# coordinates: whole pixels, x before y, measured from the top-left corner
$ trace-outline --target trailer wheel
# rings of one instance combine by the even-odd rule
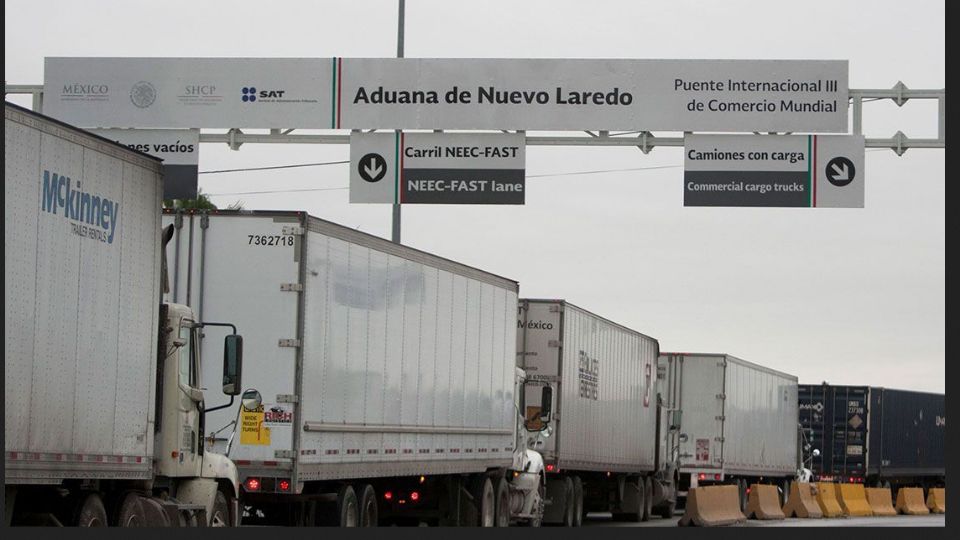
[[[738,490],[739,503],[741,512],[745,511],[747,502],[747,479],[738,479],[736,483]]]
[[[141,504],[141,498],[137,493],[130,492],[123,496],[117,511],[115,525],[121,527],[146,527],[144,511]]]
[[[375,490],[371,484],[366,484],[361,486],[360,493],[361,491],[359,510],[359,527],[378,527],[378,503]]]
[[[211,527],[228,527],[232,525],[232,522],[230,518],[230,508],[226,497],[222,491],[218,490],[216,493],[215,499],[211,515],[209,519],[209,523]]]
[[[644,493],[643,500],[643,513],[640,521],[649,521],[649,520],[653,513],[653,486],[651,477],[647,476],[648,477],[638,480],[638,485],[642,480]]]
[[[582,526],[584,514],[583,493],[583,486],[581,478],[578,476],[573,476],[573,526],[578,527]]]
[[[495,506],[496,498],[492,482],[486,475],[479,475],[473,479],[471,493],[474,499],[474,506],[477,517],[476,526],[485,527],[491,527],[495,526],[496,516]]]
[[[339,527],[357,527],[359,523],[359,507],[356,494],[352,487],[348,485],[342,487],[338,494],[338,503]]]
[[[97,493],[90,493],[83,496],[77,507],[76,516],[74,522],[78,527],[107,527],[107,514],[101,498]]]
[[[509,486],[505,478],[500,477],[496,483],[496,514],[495,519],[497,527],[509,527],[511,520],[511,511]]]
[[[574,527],[575,496],[573,480],[569,477],[565,477],[563,481],[564,483],[564,515],[562,525],[566,527]]]

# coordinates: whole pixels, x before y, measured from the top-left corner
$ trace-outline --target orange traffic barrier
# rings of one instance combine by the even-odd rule
[[[931,488],[927,498],[927,508],[934,513],[945,513],[945,488]]]
[[[871,510],[875,516],[896,516],[897,512],[893,505],[893,500],[890,488],[866,488],[866,498]]]
[[[757,484],[753,484],[750,489],[747,506],[745,514],[748,519],[773,520],[775,519],[780,520],[785,519],[785,515],[780,506],[779,501],[779,495],[777,487],[772,485]]]
[[[843,517],[845,514],[837,498],[836,491],[836,484],[828,482],[817,482],[817,490],[816,501],[821,510],[823,517],[831,518],[836,517]]]
[[[823,513],[816,501],[816,497],[813,491],[813,487],[810,483],[792,482],[788,501],[782,508],[785,517],[812,518],[823,518]]]
[[[678,523],[679,526],[713,526],[728,525],[745,521],[746,517],[740,512],[738,487],[734,485],[692,487],[688,493],[685,511]]]
[[[867,500],[865,490],[863,484],[839,484],[839,501],[844,513],[850,516],[872,516],[873,513]]]
[[[897,494],[896,505],[896,509],[900,514],[917,515],[929,514],[929,510],[924,503],[923,492],[922,488],[900,488]]]

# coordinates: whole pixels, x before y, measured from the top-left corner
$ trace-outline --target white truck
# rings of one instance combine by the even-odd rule
[[[202,365],[198,343],[202,331],[221,331],[222,326],[204,326],[187,305],[161,304],[163,272],[160,219],[162,181],[160,161],[47,117],[5,103],[5,408],[5,522],[9,525],[137,526],[230,525],[237,521],[238,476],[230,459],[205,449],[203,440],[205,399],[199,374]],[[224,393],[239,395],[243,340],[235,332],[224,338],[222,376]]]
[[[209,415],[206,436],[235,461],[240,472],[245,524],[374,526],[380,523],[474,525],[540,524],[543,501],[542,458],[527,447],[515,400],[523,375],[515,369],[517,282],[298,212],[257,211],[165,212],[162,220],[176,230],[167,250],[174,284],[168,298],[196,306],[202,317],[231,318],[246,330],[246,388],[241,406]]]
[[[528,373],[523,398],[523,411],[536,449],[543,454],[547,476],[547,494],[544,521],[579,527],[586,512],[612,512],[616,519],[646,521],[652,515],[672,516],[675,505],[675,468],[664,451],[657,395],[656,369],[659,345],[655,339],[610,321],[563,300],[522,299],[518,315],[518,365]]]
[[[798,380],[796,376],[784,373],[725,354],[675,353],[660,354],[661,392],[668,419],[667,446],[679,465],[680,496],[685,498],[688,489],[702,485],[731,484],[738,486],[742,509],[746,504],[749,486],[755,483],[773,483],[779,487],[782,497],[789,493],[789,487],[802,468],[798,446]]]

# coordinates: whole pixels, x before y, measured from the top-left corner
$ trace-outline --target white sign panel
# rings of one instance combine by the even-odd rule
[[[404,59],[358,58],[294,59],[213,58],[47,58],[45,78],[45,114],[86,127],[421,129],[632,130],[750,132],[754,131],[843,132],[847,131],[848,62],[839,60],[647,60],[616,59]]]
[[[61,58],[46,58],[43,113],[79,127],[228,128],[330,128],[333,59],[236,58]]]
[[[520,134],[406,133],[352,133],[351,138],[350,201],[356,203],[450,204],[525,204],[525,136]]]
[[[138,151],[163,159],[164,190],[163,199],[192,199],[197,197],[199,149],[199,129],[180,130],[134,129],[90,129],[91,132]]]
[[[862,208],[864,204],[864,136],[821,136],[815,135],[793,136],[765,135],[686,135],[685,140],[684,206],[828,207],[847,207]]]
[[[844,61],[734,60],[470,59],[350,59],[343,59],[337,70],[337,127],[346,128],[586,130],[761,131],[846,132],[847,128],[848,63]]]

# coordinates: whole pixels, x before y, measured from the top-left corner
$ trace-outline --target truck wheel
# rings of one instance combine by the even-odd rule
[[[658,515],[665,519],[672,519],[676,510],[677,505],[675,495],[673,499],[669,500],[667,503],[659,508]]]
[[[357,527],[359,523],[359,507],[356,494],[352,487],[348,485],[341,488],[338,494],[338,505],[339,527]]]
[[[511,511],[509,486],[505,478],[499,478],[496,483],[496,500],[495,504],[496,510],[495,522],[496,527],[509,527],[511,519]]]
[[[578,527],[582,526],[584,513],[583,494],[583,486],[582,481],[579,476],[573,476],[573,526]]]
[[[100,496],[96,493],[89,493],[83,497],[77,508],[76,516],[74,522],[77,527],[107,527],[107,516],[105,508]]]
[[[474,505],[477,516],[476,526],[485,527],[491,527],[495,526],[496,516],[495,505],[496,501],[496,497],[492,483],[489,477],[481,474],[474,479],[471,493],[474,499]]]
[[[374,487],[368,483],[359,488],[361,492],[359,510],[360,515],[359,522],[360,527],[378,527],[378,503]]]
[[[141,499],[138,494],[131,492],[123,496],[117,511],[116,526],[123,527],[145,527],[145,515],[141,503]]]
[[[644,495],[643,499],[644,503],[642,507],[643,509],[643,514],[640,521],[648,521],[652,515],[653,495],[653,489],[652,480],[649,476],[642,480],[643,484]]]
[[[531,510],[534,517],[524,523],[525,526],[532,527],[541,527],[543,523],[543,517],[545,504],[546,490],[545,484],[541,476],[538,480],[538,487]]]
[[[746,479],[738,479],[736,484],[738,489],[739,504],[741,512],[745,511],[747,503],[748,496],[747,492],[747,488],[748,484]]]
[[[209,523],[211,527],[229,527],[233,523],[230,518],[230,508],[226,497],[222,491],[218,490],[216,494],[212,512],[209,519]]]
[[[566,527],[573,527],[575,521],[574,517],[575,507],[575,493],[573,480],[569,477],[564,477],[564,516],[562,525]]]

